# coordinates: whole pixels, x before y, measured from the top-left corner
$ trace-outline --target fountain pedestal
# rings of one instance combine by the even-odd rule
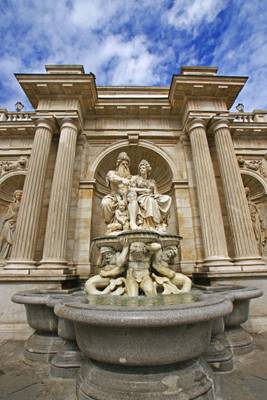
[[[89,304],[71,303],[55,306],[55,312],[58,316],[74,321],[77,343],[84,356],[78,381],[77,390],[77,396],[79,400],[156,400],[160,399],[177,400],[183,398],[209,400],[213,399],[213,386],[212,373],[207,364],[201,359],[201,355],[207,351],[211,335],[212,320],[230,313],[232,309],[232,304],[230,300],[222,297],[209,297],[188,293],[176,295],[144,297],[88,296]]]

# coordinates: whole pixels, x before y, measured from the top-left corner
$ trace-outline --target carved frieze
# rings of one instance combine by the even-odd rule
[[[256,159],[251,160],[243,158],[242,156],[238,156],[237,158],[238,162],[240,168],[255,171],[260,174],[260,175],[266,179],[267,179],[267,152],[263,157],[262,159],[254,160]]]
[[[28,158],[24,156],[20,156],[17,160],[0,160],[0,177],[1,177],[8,173],[12,171],[22,170],[26,170],[28,166]]]

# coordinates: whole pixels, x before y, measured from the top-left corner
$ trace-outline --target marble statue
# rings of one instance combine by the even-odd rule
[[[120,200],[126,200],[127,189],[129,182],[131,176],[129,167],[130,165],[130,159],[126,152],[122,152],[117,156],[116,166],[116,170],[111,170],[107,173],[106,180],[107,185],[110,189],[111,193],[107,194],[102,200],[101,205],[103,211],[104,219],[107,224],[110,224],[114,222],[115,211]]]
[[[125,279],[119,276],[124,273],[128,256],[129,247],[127,241],[125,241],[121,252],[116,252],[112,247],[106,246],[101,247],[100,252],[100,256],[99,263],[101,267],[100,273],[87,280],[85,284],[85,292],[89,294],[95,294],[93,295],[104,294],[109,294],[120,295],[124,294],[125,290]]]
[[[157,276],[154,272],[153,276],[158,286],[162,286],[163,289],[162,294],[173,294],[183,292],[190,292],[192,284],[191,279],[184,274],[173,271],[170,267],[173,263],[174,258],[177,256],[178,250],[176,246],[169,246],[164,249],[160,248],[155,252],[154,259],[152,263],[152,269],[162,276]]]
[[[107,225],[107,235],[95,239],[100,252],[98,263],[99,273],[88,279],[85,285],[85,292],[90,295],[124,295],[132,297],[143,295],[148,296],[175,294],[182,292],[189,292],[191,288],[191,280],[183,274],[175,272],[172,268],[173,261],[178,254],[179,236],[171,235],[165,235],[171,203],[171,196],[159,194],[155,182],[150,178],[151,166],[148,161],[143,159],[138,166],[138,175],[132,175],[130,169],[130,159],[126,152],[121,152],[118,156],[116,162],[116,169],[108,171],[106,181],[110,191],[102,200],[101,204],[104,219]],[[174,242],[177,245],[166,245]]]
[[[120,199],[119,199],[117,203],[117,207],[114,213],[114,218],[112,223],[108,224],[107,229],[107,233],[117,232],[118,231],[125,230],[129,230],[129,212],[127,208],[127,201]]]
[[[250,189],[247,187],[245,187],[245,191],[247,199],[252,223],[255,237],[257,242],[260,255],[264,254],[263,253],[263,247],[265,247],[267,240],[266,231],[264,225],[263,220],[256,205],[250,198]]]
[[[167,195],[162,195],[158,193],[155,181],[149,178],[149,175],[151,171],[151,166],[147,160],[143,160],[139,163],[138,170],[138,175],[134,176],[130,179],[129,186],[130,194],[128,197],[129,201],[130,223],[131,229],[137,229],[141,227],[143,229],[150,229],[165,232],[167,225],[167,221],[171,204],[171,197]]]
[[[121,252],[117,252],[112,247],[104,246],[100,248],[100,258],[99,262],[100,270],[99,274],[88,279],[85,285],[85,289],[86,293],[95,295],[106,294],[136,296],[142,295],[149,296],[155,296],[159,293],[166,295],[191,291],[191,279],[181,273],[175,272],[171,267],[174,259],[178,253],[177,246],[168,246],[163,249],[160,242],[145,243],[141,241],[134,241],[129,243],[126,235],[122,242],[123,246]]]
[[[101,206],[103,210],[104,219],[107,225],[107,234],[116,234],[123,231],[143,229],[146,230],[154,230],[162,233],[166,231],[171,203],[171,197],[167,195],[163,195],[158,193],[155,181],[149,178],[151,167],[147,160],[143,160],[139,163],[138,170],[138,175],[132,176],[130,170],[130,159],[127,153],[123,152],[118,155],[116,163],[116,170],[112,170],[107,173],[106,180],[111,192],[102,199]]]
[[[1,231],[0,234],[0,258],[5,259],[9,258],[11,251],[14,239],[14,235],[16,226],[17,217],[20,205],[22,194],[22,190],[16,190],[13,195],[13,200],[10,204],[8,208],[7,212],[3,218]]]

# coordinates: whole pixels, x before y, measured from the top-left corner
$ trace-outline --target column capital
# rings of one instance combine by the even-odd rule
[[[55,115],[55,117],[59,125],[61,130],[63,129],[61,128],[69,127],[73,129],[76,129],[79,133],[82,129],[82,122],[79,117],[79,115],[75,112],[71,113],[59,113]]]
[[[218,130],[222,128],[226,128],[229,129],[230,123],[230,122],[228,119],[219,117],[210,119],[210,124],[208,127],[208,132],[212,134],[215,134]]]
[[[186,124],[186,131],[190,134],[193,130],[197,128],[201,128],[206,129],[206,126],[207,124],[205,120],[200,118],[194,118],[189,120],[188,120]]]
[[[60,127],[61,129],[67,127],[69,127],[78,130],[80,126],[78,119],[75,119],[71,117],[64,117],[60,122]]]
[[[50,115],[46,116],[38,115],[36,115],[32,117],[32,119],[37,129],[38,128],[43,128],[47,129],[52,132],[58,131],[57,130],[57,123],[54,117],[55,116]]]

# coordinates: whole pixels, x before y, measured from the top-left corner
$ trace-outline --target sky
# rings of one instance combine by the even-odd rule
[[[97,85],[130,85],[169,86],[173,74],[178,74],[182,65],[196,65],[217,66],[221,75],[234,75],[249,76],[249,80],[235,103],[242,102],[247,112],[256,109],[267,109],[267,0],[33,0],[0,0],[0,108],[14,110],[16,101],[22,101],[28,111],[30,106],[13,74],[20,73],[45,72],[44,64],[83,64],[86,72],[94,72]]]

